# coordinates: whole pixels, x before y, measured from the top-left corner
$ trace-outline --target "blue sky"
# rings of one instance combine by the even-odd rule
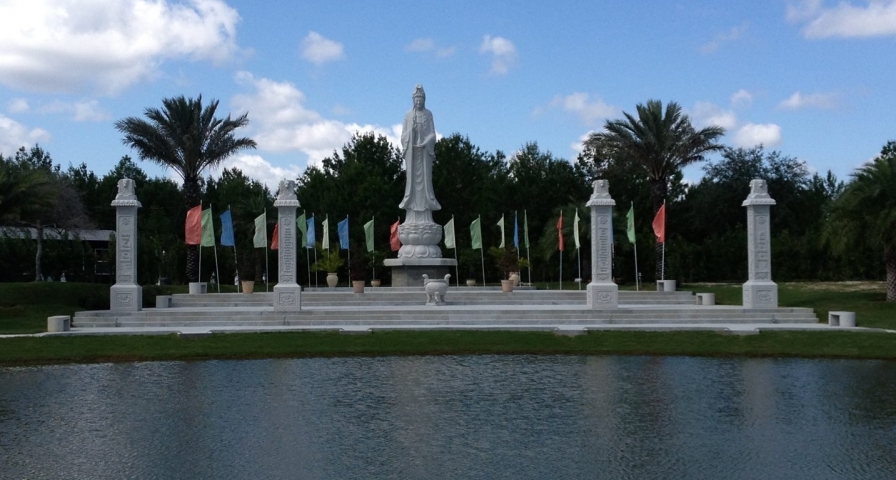
[[[41,144],[62,165],[85,163],[100,176],[108,172],[122,155],[138,156],[123,145],[113,121],[160,106],[162,98],[180,95],[219,99],[221,113],[249,114],[250,126],[242,133],[257,140],[260,148],[234,157],[225,162],[273,186],[281,178],[292,178],[348,141],[353,131],[373,131],[396,139],[415,84],[422,83],[440,135],[459,132],[486,151],[502,150],[510,156],[526,142],[535,141],[558,157],[574,160],[584,136],[650,99],[679,102],[698,127],[714,124],[726,127],[726,145],[749,147],[759,143],[805,161],[814,172],[831,170],[842,180],[896,136],[896,0],[830,2],[821,0],[736,2],[586,1],[524,2],[514,1],[404,1],[324,2],[223,0],[5,0],[0,3],[0,153],[11,154],[21,145]],[[162,168],[140,162],[151,175],[164,175]],[[691,167],[685,176],[696,181],[701,170]]]

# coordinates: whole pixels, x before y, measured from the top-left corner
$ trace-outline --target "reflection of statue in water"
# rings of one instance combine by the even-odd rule
[[[398,207],[407,210],[406,223],[432,222],[431,211],[442,209],[434,194],[432,184],[432,168],[435,157],[434,149],[436,141],[436,135],[432,113],[425,108],[425,93],[421,85],[417,85],[413,97],[414,107],[405,114],[401,138],[401,143],[406,170],[406,187],[404,196]]]

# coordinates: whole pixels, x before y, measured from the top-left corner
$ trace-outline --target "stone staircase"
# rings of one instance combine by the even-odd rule
[[[585,291],[555,291],[521,290],[509,293],[479,288],[449,290],[445,306],[424,306],[424,294],[418,289],[369,289],[363,294],[354,294],[349,290],[313,290],[302,293],[302,312],[274,312],[271,293],[237,294],[176,295],[158,300],[168,308],[147,309],[131,313],[104,311],[78,312],[73,320],[74,327],[247,327],[298,326],[317,329],[442,327],[449,328],[535,328],[548,325],[581,328],[600,325],[691,324],[818,323],[814,310],[803,308],[745,309],[740,306],[696,306],[692,292],[620,291],[618,310],[591,310],[586,308]]]

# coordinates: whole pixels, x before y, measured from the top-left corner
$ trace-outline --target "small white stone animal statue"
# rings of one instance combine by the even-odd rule
[[[429,279],[428,275],[423,274],[424,287],[427,298],[426,305],[432,306],[445,304],[445,295],[447,291],[451,275],[447,274],[443,279]]]

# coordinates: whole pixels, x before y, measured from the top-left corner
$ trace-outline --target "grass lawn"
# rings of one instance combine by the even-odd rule
[[[346,335],[328,332],[219,334],[193,337],[172,335],[156,336],[65,336],[0,339],[0,365],[15,365],[80,362],[270,358],[284,357],[473,354],[615,354],[864,358],[896,359],[896,335],[879,333],[829,332],[764,332],[759,335],[731,335],[712,332],[595,332],[573,337],[559,336],[545,332],[459,331],[403,331],[399,332],[378,332],[368,335]],[[45,331],[47,315],[72,314],[76,310],[108,308],[108,285],[65,283],[0,284],[0,333],[31,333]],[[779,304],[814,308],[820,320],[826,321],[828,309],[857,311],[857,325],[896,329],[896,304],[885,303],[883,284],[864,282],[840,283],[791,283],[779,285]],[[684,285],[682,289],[715,293],[719,304],[736,304],[741,302],[741,285],[699,285]],[[151,306],[155,295],[185,292],[187,287],[159,287],[145,287],[144,306]]]

